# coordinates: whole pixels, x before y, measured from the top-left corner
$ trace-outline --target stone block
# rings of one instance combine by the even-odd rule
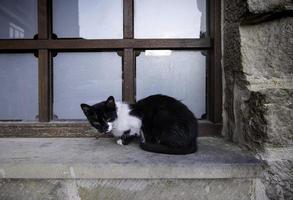
[[[260,158],[265,161],[266,165],[262,178],[262,182],[264,183],[266,189],[265,190],[267,195],[270,199],[277,200],[293,200],[293,178],[292,180],[293,174],[293,146],[289,146],[287,147],[278,148],[274,147],[267,147],[265,152],[259,154]]]
[[[236,101],[242,105],[238,107],[240,112],[238,114],[242,120],[241,129],[247,130],[243,132],[246,143],[256,141],[262,146],[268,145],[285,146],[293,144],[293,104],[293,48],[293,17],[288,17],[256,25],[240,26],[241,46],[243,79],[248,82],[237,88],[236,93],[241,93]],[[237,83],[242,83],[238,79]]]
[[[278,11],[278,12],[286,10],[293,10],[293,5],[292,0],[247,0],[248,4],[249,11],[253,13],[261,13],[270,12],[274,12]]]
[[[240,27],[242,62],[243,72],[246,76],[246,78],[249,83],[249,89],[253,91],[269,88],[293,88],[293,48],[292,50],[293,42],[293,17],[288,17],[256,25],[244,26]]]
[[[240,93],[242,98],[238,97],[237,101],[239,104],[237,107],[239,110],[236,116],[238,120],[238,129],[241,130],[241,134],[242,138],[238,138],[242,144],[244,144],[250,147],[250,149],[262,150],[266,147],[272,146],[277,147],[285,147],[293,144],[293,105],[293,89],[267,89],[256,91],[258,92],[251,91],[244,97],[243,92],[239,87],[236,93]]]
[[[293,89],[268,89],[260,92],[265,93],[266,99],[265,107],[267,111],[265,117],[267,124],[267,141],[274,146],[287,146],[293,144],[293,105]]]

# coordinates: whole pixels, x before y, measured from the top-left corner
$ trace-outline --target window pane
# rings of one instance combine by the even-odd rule
[[[33,54],[0,54],[0,120],[36,120],[38,113],[38,73],[37,60]]]
[[[92,39],[123,38],[123,0],[53,0],[53,32],[60,38],[79,38]]]
[[[206,113],[206,57],[199,51],[182,51],[160,50],[154,50],[142,52],[138,58],[137,56],[136,71],[136,75],[137,89],[136,94],[138,100],[153,94],[163,94],[174,97],[186,104],[193,112],[197,118],[199,118]]]
[[[200,34],[206,32],[206,0],[135,0],[134,3],[135,8],[134,25],[135,31],[134,29],[135,38],[200,38]]]
[[[91,105],[104,100],[111,95],[115,97],[115,99],[121,101],[122,93],[122,60],[116,52],[103,52],[99,53],[59,53],[54,59],[54,102],[53,106],[55,118],[62,119],[84,119],[85,117],[82,112],[80,106],[81,103],[86,103]]]
[[[14,39],[33,38],[34,35],[37,34],[37,0],[1,0],[0,3],[0,39]]]

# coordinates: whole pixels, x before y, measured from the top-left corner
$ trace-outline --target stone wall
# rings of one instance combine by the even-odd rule
[[[239,0],[231,1],[225,0],[223,4],[223,65],[224,79],[224,97],[223,114],[224,122],[223,135],[237,143],[250,149],[263,160],[265,170],[263,175],[262,182],[264,186],[267,198],[272,199],[293,199],[293,103],[293,16],[292,18],[293,5],[292,1],[284,0],[279,1],[275,0],[264,1],[256,0]],[[261,18],[266,15],[265,21],[259,20],[256,24],[242,23],[252,14],[257,14]]]

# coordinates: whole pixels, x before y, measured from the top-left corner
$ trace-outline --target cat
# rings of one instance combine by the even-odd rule
[[[114,96],[111,96],[105,101],[96,104],[92,106],[85,104],[81,104],[81,107],[89,122],[93,126],[101,133],[106,133],[111,132],[117,139],[118,137],[117,143],[121,145],[126,145],[136,137],[140,137],[140,147],[144,150],[157,153],[172,154],[187,154],[197,152],[197,134],[198,136],[197,120],[191,111],[181,102],[171,97],[157,94],[159,95],[153,95],[140,100],[134,104],[130,104],[119,102],[115,102]]]

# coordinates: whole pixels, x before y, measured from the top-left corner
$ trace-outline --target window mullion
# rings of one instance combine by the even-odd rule
[[[38,0],[38,39],[49,39],[50,34],[51,30],[51,18],[49,17],[51,8],[50,3],[52,1],[48,0]]]
[[[123,61],[123,74],[122,97],[123,101],[129,102],[130,103],[134,103],[135,101],[135,66],[134,51],[133,47],[129,48],[128,48],[124,46]],[[134,12],[133,5],[134,1],[132,0],[123,0],[123,38],[126,39],[133,39],[134,37]]]
[[[134,103],[135,101],[135,59],[134,50],[130,48],[128,49],[124,49],[123,62],[123,101],[125,101],[129,103]]]
[[[210,44],[214,47],[210,49],[209,60],[208,80],[208,92],[207,90],[208,98],[208,110],[207,108],[208,115],[208,119],[215,123],[221,123],[222,119],[221,113],[222,107],[222,89],[221,78],[222,80],[221,71],[221,1],[211,0],[209,1],[210,5],[209,19],[210,23],[210,34],[212,38],[212,44]]]
[[[51,56],[49,50],[45,48],[41,49],[38,49],[38,57],[39,79],[39,121],[46,122],[50,121],[51,117],[51,113],[52,108],[51,103],[51,79],[52,79],[50,71],[51,67]],[[38,35],[37,40],[49,40],[51,33],[51,20],[50,14],[51,16],[50,9],[50,0],[38,0]]]
[[[133,4],[133,0],[123,0],[123,33],[124,39],[132,39],[134,36],[134,13]]]

